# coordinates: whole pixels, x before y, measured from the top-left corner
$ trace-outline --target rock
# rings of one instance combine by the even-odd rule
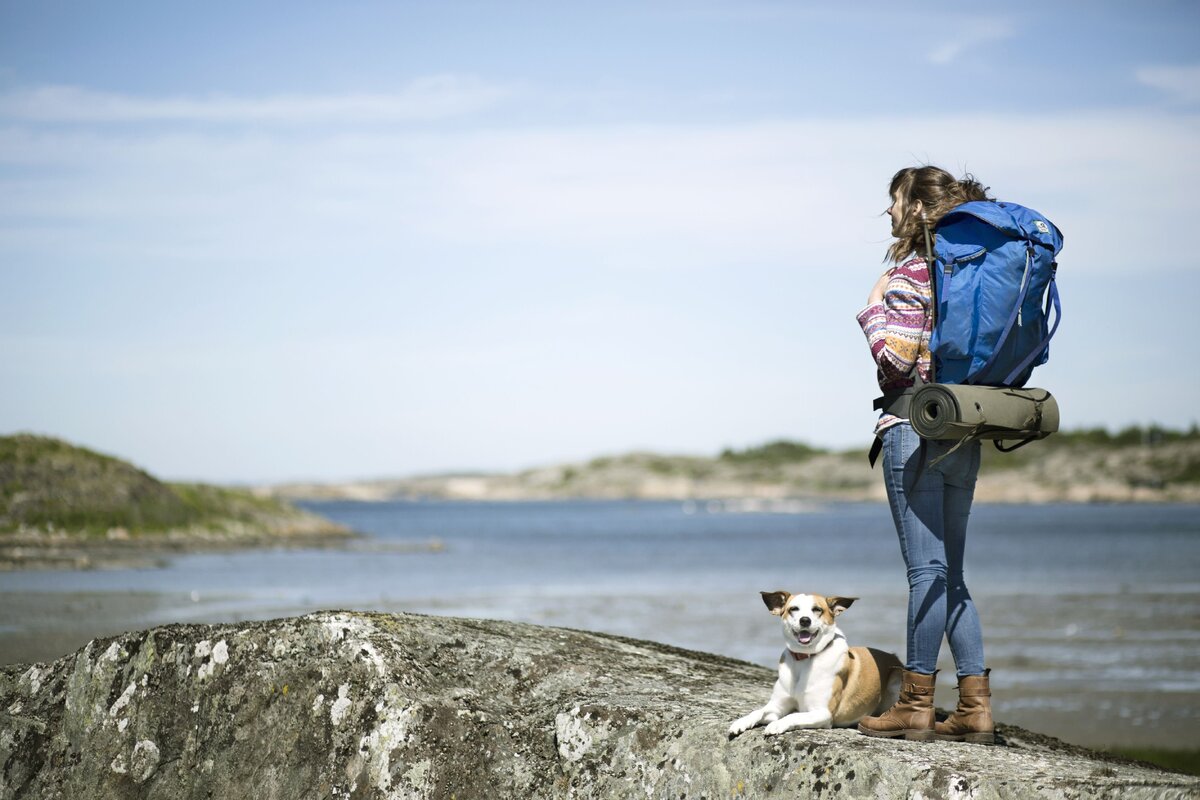
[[[97,641],[52,664],[0,667],[0,798],[281,798],[438,798],[712,798],[749,797],[891,798],[1179,798],[1200,796],[1200,779],[1094,753],[1011,727],[1000,727],[1002,747],[895,742],[864,737],[851,730],[799,731],[768,739],[757,729],[731,741],[725,735],[730,721],[766,700],[774,673],[748,663],[613,636],[503,622],[400,615],[325,612],[292,619],[233,625],[174,625]]]

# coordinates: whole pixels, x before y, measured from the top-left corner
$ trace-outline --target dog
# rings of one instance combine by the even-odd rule
[[[895,655],[868,647],[850,647],[835,621],[858,598],[761,591],[763,601],[772,614],[780,617],[786,648],[781,655],[778,667],[778,679],[767,704],[732,723],[728,732],[731,739],[750,729],[766,724],[765,735],[778,735],[795,728],[822,728],[854,726],[864,716],[881,714],[896,702],[900,688],[902,664]]]

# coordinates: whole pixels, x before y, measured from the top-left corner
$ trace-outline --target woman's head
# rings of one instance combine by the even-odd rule
[[[924,252],[923,219],[932,227],[951,209],[966,202],[976,200],[991,200],[984,187],[968,173],[961,181],[940,167],[933,166],[901,168],[890,181],[889,192],[892,202],[887,211],[892,220],[892,233],[897,239],[888,249],[888,259],[899,262],[915,252]]]

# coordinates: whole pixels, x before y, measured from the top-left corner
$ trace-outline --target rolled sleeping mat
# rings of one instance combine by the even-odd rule
[[[913,393],[909,414],[912,427],[922,438],[938,440],[958,440],[970,435],[982,439],[1014,440],[1044,438],[1059,429],[1059,411],[1057,402],[1048,390],[1037,388],[1016,388],[945,384],[926,384]]]

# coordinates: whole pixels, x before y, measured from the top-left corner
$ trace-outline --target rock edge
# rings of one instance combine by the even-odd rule
[[[764,701],[774,677],[770,671],[744,662],[608,635],[514,623],[399,614],[324,612],[291,619],[228,625],[173,625],[96,641],[54,663],[0,667],[0,800],[12,798],[437,798],[727,798],[732,797],[1171,798],[1200,797],[1200,779],[1098,754],[1013,727],[1000,726],[1003,747],[897,742],[865,738],[850,730],[798,731],[768,739],[757,729],[730,742],[725,733],[730,721]]]

